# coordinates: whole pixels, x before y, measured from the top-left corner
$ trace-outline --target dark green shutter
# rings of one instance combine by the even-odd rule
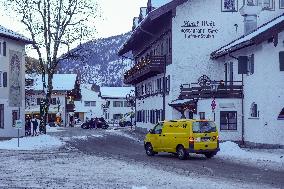
[[[279,59],[280,71],[284,71],[284,51],[280,51],[282,52],[279,52]]]
[[[7,72],[4,72],[3,75],[3,87],[7,87]]]

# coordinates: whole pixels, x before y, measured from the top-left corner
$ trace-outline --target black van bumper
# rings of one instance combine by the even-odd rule
[[[212,153],[216,153],[221,150],[218,148],[214,149],[200,150],[188,149],[187,152],[190,153],[195,153],[200,154],[214,152]]]

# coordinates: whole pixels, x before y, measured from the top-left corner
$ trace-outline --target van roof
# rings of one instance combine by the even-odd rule
[[[199,121],[211,121],[213,120],[201,119],[178,119],[174,120],[164,121],[165,122],[185,122],[190,121],[194,122]]]

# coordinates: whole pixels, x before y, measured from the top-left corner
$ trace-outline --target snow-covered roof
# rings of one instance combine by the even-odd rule
[[[18,33],[4,27],[0,25],[0,37],[3,37],[15,40],[22,41],[29,44],[30,43],[32,43],[32,40]]]
[[[52,83],[53,81],[53,90],[60,91],[68,91],[74,89],[74,87],[77,76],[76,74],[55,74],[54,73]],[[40,75],[26,74],[26,79],[33,79],[33,81],[34,81],[32,86],[26,86],[26,90],[41,90],[43,89],[42,76]],[[47,74],[45,77],[46,83],[47,81]]]
[[[178,100],[174,100],[170,103],[168,104],[172,106],[179,105],[183,105],[196,103],[191,99],[176,99]]]
[[[140,14],[142,17],[143,20],[146,16],[147,14],[147,7],[141,7],[140,10]]]
[[[132,91],[130,90],[135,90],[135,88],[133,87],[101,87],[100,89],[102,98],[125,98],[127,94],[128,94]]]
[[[275,34],[276,29],[273,34],[272,30],[274,29],[274,28],[279,27],[283,30],[284,22],[284,14],[283,14],[278,17],[275,18],[259,27],[250,33],[239,38],[226,45],[215,51],[211,54],[211,58],[217,58],[229,53],[233,52],[242,48],[256,44],[265,40],[267,40],[267,37],[272,37],[274,33]],[[262,35],[266,33],[270,34],[268,36],[264,36]]]
[[[141,28],[145,25],[147,24],[151,25],[153,20],[155,20],[161,18],[161,16],[169,12],[185,2],[189,0],[164,0],[163,2],[161,1],[160,3],[162,6],[158,8],[153,10],[145,16],[145,18],[138,24],[124,44],[119,48],[118,55],[120,55],[120,56],[130,51],[131,49],[131,45],[136,44],[135,39],[140,40],[140,37],[137,36],[143,33]]]

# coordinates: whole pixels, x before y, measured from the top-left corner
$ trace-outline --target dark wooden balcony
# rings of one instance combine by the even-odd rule
[[[133,67],[124,74],[124,83],[127,84],[136,84],[150,77],[152,77],[158,74],[164,73],[165,65],[165,57],[163,56],[152,56],[143,61],[139,62]]]
[[[181,85],[179,99],[192,99],[199,100],[197,99],[217,98],[242,98],[243,94],[243,90],[242,83],[241,81],[236,81],[228,83],[220,82],[215,81],[213,84],[205,86],[201,86],[196,83],[187,84]]]

